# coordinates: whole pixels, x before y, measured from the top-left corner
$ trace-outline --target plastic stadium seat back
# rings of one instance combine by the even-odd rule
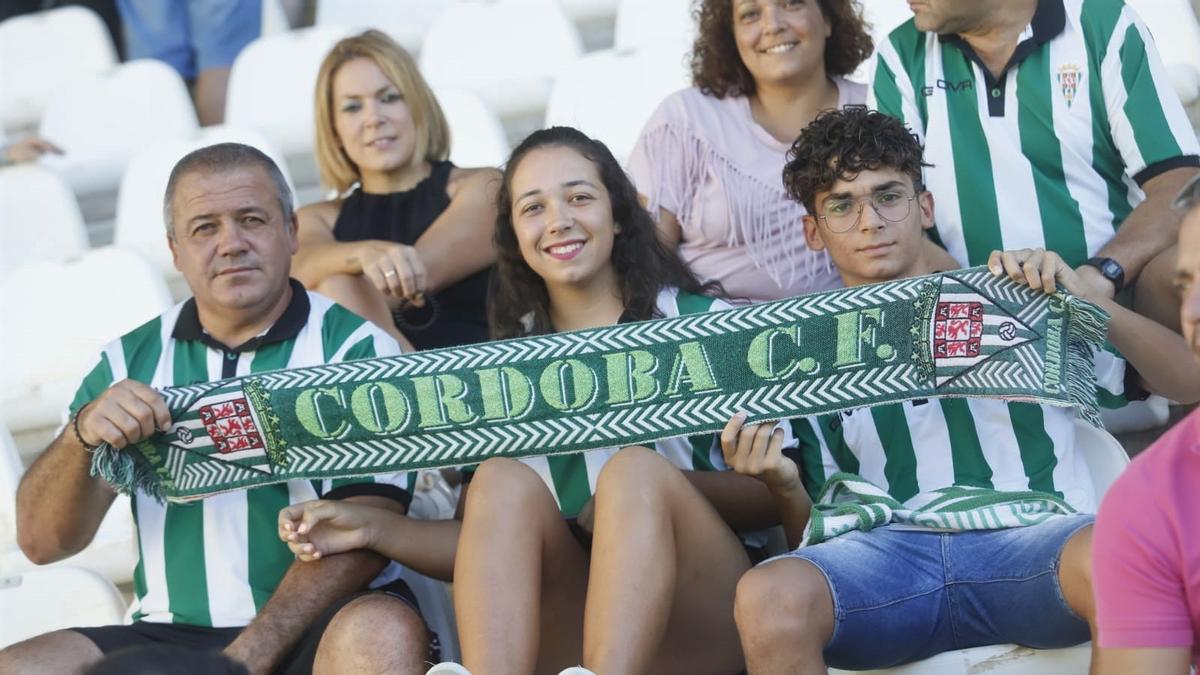
[[[75,81],[74,86],[57,89],[48,104],[38,133],[64,149],[64,155],[45,155],[40,162],[64,177],[78,195],[115,191],[127,163],[138,148],[162,139],[190,136],[198,127],[197,118],[186,86],[178,74],[164,63],[148,58],[122,64],[95,76]]]
[[[340,26],[359,30],[374,28],[385,32],[415,56],[419,53],[427,31],[437,15],[454,4],[456,0],[410,0],[383,2],[376,0],[318,0],[315,19],[315,26]]]
[[[583,50],[579,34],[556,0],[499,0],[495,2],[455,4],[436,16],[430,27],[420,55],[420,69],[434,88],[463,87],[475,92],[502,118],[543,113],[552,83],[562,67],[578,58]]]
[[[690,86],[690,75],[685,63],[687,52],[670,46],[625,52],[610,50],[588,54],[568,66],[556,81],[546,112],[546,126],[559,125],[572,126],[604,142],[621,163],[626,161],[647,121],[664,98],[675,91]]]
[[[20,165],[0,169],[0,281],[22,264],[40,260],[60,260],[79,255],[89,247],[83,217],[70,187],[55,173],[36,165]]]
[[[253,41],[239,54],[232,67],[226,105],[226,123],[233,126],[250,127],[260,132],[287,157],[312,155],[314,144],[314,92],[320,64],[334,44],[351,33],[349,29],[339,26],[322,26],[263,36]]]
[[[174,285],[180,282],[181,278],[173,263],[166,239],[163,206],[164,195],[171,170],[183,156],[198,148],[222,142],[238,142],[256,147],[273,159],[291,185],[288,168],[283,156],[263,134],[251,128],[222,125],[202,128],[193,138],[164,140],[147,146],[134,156],[123,175],[118,193],[114,242],[117,246],[137,252],[156,265],[162,274]]]
[[[580,22],[602,20],[615,20],[620,0],[560,0],[561,5],[568,16],[575,22]]]
[[[68,86],[74,80],[102,73],[117,64],[117,53],[104,23],[96,13],[84,7],[71,6],[13,17],[0,23],[0,110],[0,124],[10,129],[36,126],[52,94]]]
[[[4,421],[13,432],[57,425],[85,373],[96,364],[103,345],[156,316],[172,304],[167,286],[158,270],[138,254],[111,246],[88,251],[80,257],[66,262],[38,262],[18,268],[0,284],[0,315],[10,318],[0,324],[0,352],[8,355],[0,365],[0,410]]]
[[[0,604],[4,609],[7,619],[0,622],[0,648],[49,631],[76,626],[96,626],[122,623],[126,604],[116,587],[94,571],[72,567],[54,567],[29,571],[24,574],[0,578]]]
[[[1188,0],[1127,0],[1149,28],[1173,85],[1185,105],[1191,104],[1200,98],[1200,24]]]
[[[451,135],[450,159],[459,167],[477,167],[484,166],[499,167],[507,160],[511,150],[504,129],[495,113],[476,95],[470,90],[458,87],[437,88],[434,92],[447,120]]]
[[[674,46],[681,45],[688,50],[696,37],[697,25],[692,15],[692,0],[620,0],[617,10],[614,34],[614,45],[617,50],[628,50],[669,45]]]

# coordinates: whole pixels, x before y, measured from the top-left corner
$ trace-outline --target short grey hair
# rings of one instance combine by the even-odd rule
[[[168,238],[174,236],[173,200],[178,183],[184,176],[194,173],[204,173],[208,174],[252,166],[262,168],[273,182],[285,225],[291,222],[294,209],[293,195],[279,167],[269,156],[256,148],[240,143],[226,142],[200,148],[185,155],[172,169],[165,192],[163,207],[164,221]]]
[[[1200,173],[1197,173],[1183,188],[1173,202],[1172,207],[1180,210],[1187,211],[1200,206]]]

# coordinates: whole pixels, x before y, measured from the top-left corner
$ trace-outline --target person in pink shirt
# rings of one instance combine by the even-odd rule
[[[1200,410],[1195,410],[1138,457],[1109,490],[1098,513],[1093,540],[1094,587],[1097,610],[1098,652],[1096,671],[1101,675],[1151,673],[1158,675],[1187,675],[1190,665],[1200,666],[1200,488]],[[1181,321],[1183,334],[1194,355],[1200,361],[1200,178],[1192,180],[1177,200],[1176,207],[1187,210],[1179,235],[1176,284],[1181,296]]]

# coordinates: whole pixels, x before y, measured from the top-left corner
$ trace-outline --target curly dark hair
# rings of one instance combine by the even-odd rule
[[[788,152],[783,172],[784,187],[792,199],[802,203],[809,213],[816,213],[816,195],[830,190],[838,179],[852,179],[864,170],[893,169],[908,175],[918,193],[924,191],[922,169],[931,165],[923,161],[923,149],[918,138],[903,122],[886,114],[859,105],[821,112],[801,133]]]
[[[699,0],[693,12],[699,28],[692,50],[690,62],[693,84],[705,94],[719,98],[754,95],[756,89],[754,79],[741,60],[734,38],[732,0]],[[831,25],[831,34],[826,43],[824,57],[826,74],[832,76],[846,75],[852,72],[873,53],[874,45],[855,0],[816,0],[818,6]]]
[[[614,223],[620,224],[622,230],[614,239],[611,257],[627,316],[639,320],[661,317],[655,303],[660,289],[673,286],[688,292],[719,296],[723,291],[718,283],[702,284],[675,252],[661,243],[653,220],[638,200],[637,190],[607,147],[603,144],[570,127],[552,127],[533,132],[513,152],[506,165],[497,203],[497,220],[494,238],[497,254],[488,293],[488,310],[491,335],[496,339],[554,332],[549,313],[549,297],[544,281],[527,263],[521,253],[513,225],[511,184],[514,173],[525,156],[535,150],[548,147],[566,147],[574,150],[594,164],[609,195]],[[531,316],[531,326],[522,323],[525,316]]]

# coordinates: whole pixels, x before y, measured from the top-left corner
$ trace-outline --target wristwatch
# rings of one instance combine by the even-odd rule
[[[1107,257],[1092,257],[1083,264],[1096,268],[1102,276],[1113,284],[1114,288],[1114,293],[1120,293],[1124,286],[1125,278],[1125,273],[1123,268],[1118,262],[1111,258]]]

